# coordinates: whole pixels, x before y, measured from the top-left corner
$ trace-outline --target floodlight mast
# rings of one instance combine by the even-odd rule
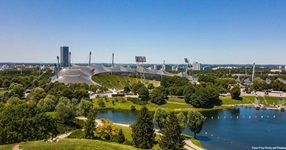
[[[252,77],[252,81],[253,83],[255,72],[255,63],[254,61],[253,66]]]
[[[186,58],[184,58],[185,63],[187,64],[186,67],[186,73],[187,73],[189,66],[189,60]]]
[[[141,76],[141,80],[143,77],[144,83],[145,84],[146,84],[145,81],[145,74],[144,70],[143,63],[146,62],[146,57],[144,56],[135,56],[135,61],[137,62],[137,66],[138,70],[141,66],[142,69]],[[140,64],[141,62],[141,65]],[[139,71],[140,73],[140,70]]]
[[[92,52],[90,52],[89,55],[89,66],[91,66],[91,58]]]

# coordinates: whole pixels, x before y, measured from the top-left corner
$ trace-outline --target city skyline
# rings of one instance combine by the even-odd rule
[[[286,1],[279,0],[275,1],[262,0],[204,1],[191,0],[187,1],[158,0],[132,1],[128,0],[116,1],[77,1],[71,0],[53,1],[41,1],[2,0],[0,7],[0,31],[0,62],[33,62],[54,63],[59,55],[59,48],[64,45],[68,46],[71,53],[71,63],[88,63],[89,52],[92,51],[92,63],[110,63],[112,58],[112,53],[115,53],[115,63],[135,63],[135,56],[146,56],[147,63],[160,64],[165,60],[167,64],[183,64],[186,57],[192,62],[196,61],[203,64],[251,64],[255,62],[259,64],[286,64],[283,56],[286,55],[285,47],[286,29]]]

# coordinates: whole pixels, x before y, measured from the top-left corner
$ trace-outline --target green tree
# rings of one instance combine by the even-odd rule
[[[41,99],[45,98],[46,97],[46,93],[44,89],[42,88],[34,88],[33,90],[32,88],[30,95],[29,93],[28,99],[30,99],[36,102],[36,103]]]
[[[143,86],[145,85],[141,83],[136,83],[132,85],[131,88],[132,93],[137,94],[139,89]]]
[[[18,143],[23,141],[27,141],[38,140],[47,138],[51,135],[55,136],[58,132],[57,130],[56,123],[53,119],[49,117],[33,104],[20,103],[16,104],[10,105],[7,103],[0,113],[0,144],[5,144]]]
[[[183,112],[181,112],[176,115],[178,119],[182,132],[185,127],[185,122],[186,118]]]
[[[88,114],[87,119],[87,121],[85,123],[85,138],[89,139],[93,139],[94,137],[94,133],[93,133],[96,127],[96,123],[95,120],[96,118],[94,113],[90,111]]]
[[[148,85],[148,89],[154,89],[154,85],[151,83],[149,84]]]
[[[10,96],[9,92],[7,91],[1,91],[0,94],[0,101],[6,103]]]
[[[232,88],[230,92],[231,92],[231,97],[234,99],[239,99],[239,97],[241,93],[239,85],[238,84],[236,85]]]
[[[135,147],[145,149],[150,149],[153,147],[155,135],[155,132],[153,128],[153,124],[151,115],[150,115],[146,106],[143,106],[138,115],[137,116],[137,120],[131,125],[132,131],[132,137],[134,144]]]
[[[131,91],[130,88],[129,84],[126,84],[124,87],[124,93],[129,93]]]
[[[13,83],[9,86],[10,96],[19,97],[17,98],[22,98],[24,95],[24,89],[22,84],[14,83]]]
[[[205,121],[205,118],[200,112],[196,111],[189,111],[187,115],[187,124],[189,128],[193,133],[194,131],[194,138],[196,138],[196,134],[201,132],[203,126]]]
[[[165,127],[162,132],[164,134],[160,136],[161,138],[161,140],[159,140],[159,146],[164,150],[183,150],[184,148],[184,142],[182,137],[181,136],[182,131],[180,125],[179,121],[174,112],[171,112],[168,116],[167,118]]]
[[[166,124],[166,120],[168,115],[168,112],[163,108],[157,108],[154,114],[153,121],[153,123],[157,125],[161,131],[163,129],[165,124]]]
[[[123,143],[125,142],[125,137],[123,133],[122,129],[120,129],[117,136],[118,136],[117,139],[118,137],[117,142],[122,144]]]
[[[10,85],[10,81],[7,79],[5,79],[2,83],[2,87],[9,87]]]
[[[195,86],[191,85],[187,85],[189,86],[185,86],[183,94],[184,95],[184,99],[186,103],[190,103],[192,95],[194,94],[196,90]]]
[[[141,100],[146,101],[148,101],[149,97],[149,93],[148,89],[144,86],[142,86],[138,89],[138,94],[140,99],[141,97]]]
[[[75,113],[73,109],[72,109],[70,105],[67,105],[61,102],[60,101],[56,107],[56,117],[58,121],[65,124],[69,124],[70,123],[73,118],[74,120],[75,114]]]
[[[102,120],[102,125],[96,128],[95,133],[94,133],[96,137],[97,137],[103,140],[114,140],[116,138],[119,131],[119,127],[113,124],[113,123],[106,119],[102,119],[101,122]]]
[[[168,99],[168,96],[166,91],[163,87],[159,87],[157,88],[156,88],[150,92],[150,98],[151,102],[156,104],[159,105],[165,104],[167,99]]]
[[[80,100],[82,101],[78,104],[77,108],[77,112],[75,113],[79,116],[84,115],[82,116],[87,116],[90,111],[95,111],[95,107],[93,103],[91,101],[87,100]]]
[[[47,97],[43,99],[42,99],[38,102],[37,107],[41,108],[46,111],[52,111],[56,108],[55,107],[56,102],[52,99],[48,97]]]

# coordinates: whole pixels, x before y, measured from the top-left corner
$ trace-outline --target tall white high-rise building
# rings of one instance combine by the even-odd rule
[[[200,63],[196,62],[193,62],[193,64],[192,69],[195,70],[201,70],[200,67]]]

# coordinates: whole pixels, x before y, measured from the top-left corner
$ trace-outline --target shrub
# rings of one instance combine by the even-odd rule
[[[138,98],[132,98],[128,97],[127,100],[132,102],[133,104],[144,105],[145,105],[149,103],[147,101],[143,101]]]
[[[103,108],[106,107],[104,101],[103,103],[103,99],[102,101],[101,99],[97,102],[99,106]]]
[[[136,109],[134,105],[131,105],[130,107],[131,111],[135,111]]]

